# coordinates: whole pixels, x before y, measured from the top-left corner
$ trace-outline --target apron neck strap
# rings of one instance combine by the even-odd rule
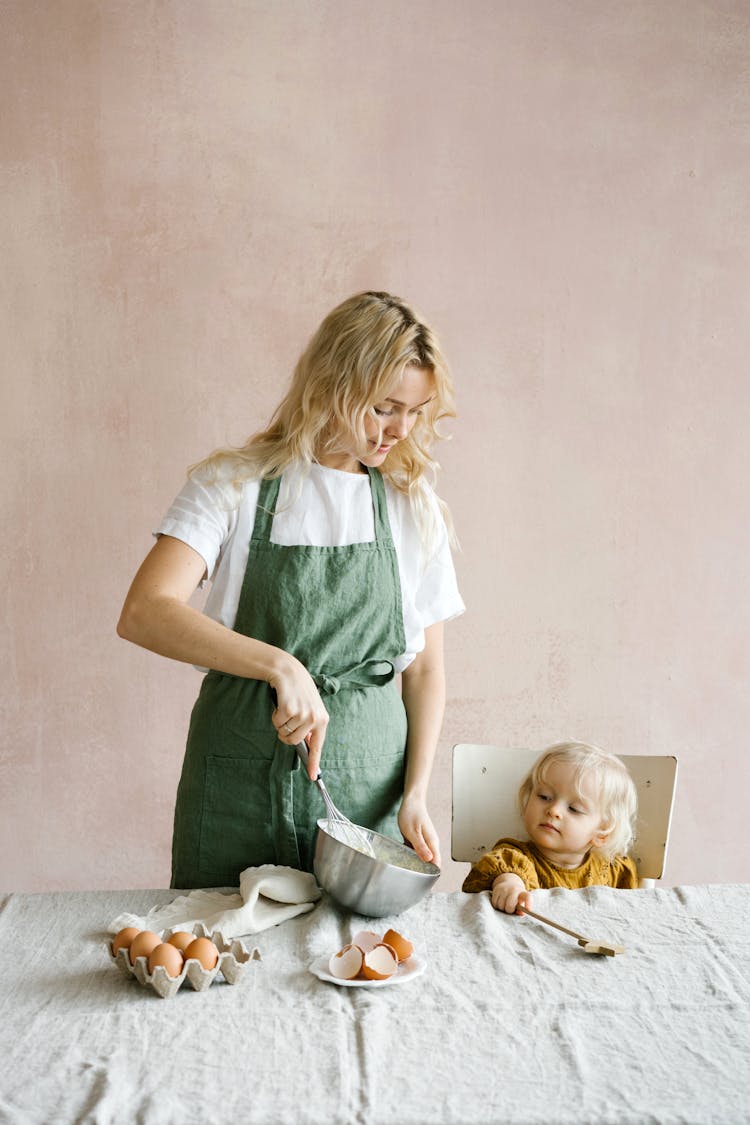
[[[388,516],[384,481],[381,473],[376,468],[366,467],[369,476],[374,513],[375,537],[378,543],[388,546],[392,546],[392,539],[390,523]]]
[[[270,541],[270,534],[281,482],[281,476],[261,479],[252,535],[253,540],[266,542]]]

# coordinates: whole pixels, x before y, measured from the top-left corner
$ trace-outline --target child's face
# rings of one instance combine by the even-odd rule
[[[563,761],[555,761],[547,766],[544,777],[532,792],[524,813],[524,823],[530,839],[548,859],[561,866],[577,867],[592,846],[603,843],[606,833],[601,833],[602,819],[596,796],[586,778],[582,779],[579,793],[574,783],[575,766]]]

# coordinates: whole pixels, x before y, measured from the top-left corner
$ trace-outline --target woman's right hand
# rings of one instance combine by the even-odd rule
[[[531,894],[527,891],[523,880],[518,876],[512,873],[503,873],[495,878],[492,886],[491,895],[492,904],[495,909],[512,914],[516,913],[519,906],[531,909]]]
[[[320,763],[329,717],[313,679],[302,663],[289,653],[284,653],[280,661],[280,668],[267,680],[276,694],[277,705],[272,716],[272,721],[280,741],[288,745],[296,745],[304,740],[308,747],[308,774],[311,780],[315,780],[320,772]]]

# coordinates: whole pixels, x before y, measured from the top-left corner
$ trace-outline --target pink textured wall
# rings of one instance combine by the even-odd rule
[[[197,673],[118,641],[113,630],[127,586],[188,464],[219,443],[239,440],[265,420],[303,343],[331,305],[362,287],[388,288],[412,300],[438,327],[455,370],[461,416],[443,453],[442,491],[453,507],[464,550],[457,561],[468,614],[448,628],[449,705],[432,794],[446,854],[450,835],[450,745],[457,740],[536,746],[570,734],[622,751],[675,753],[682,766],[667,883],[746,880],[750,872],[743,820],[731,798],[748,791],[748,464],[750,11],[746,3],[654,0],[617,5],[590,0],[383,0],[379,3],[233,0],[2,0],[1,18],[2,302],[3,582],[0,885],[9,889],[160,886],[168,881],[172,804]],[[442,889],[458,886],[464,867],[447,863]]]

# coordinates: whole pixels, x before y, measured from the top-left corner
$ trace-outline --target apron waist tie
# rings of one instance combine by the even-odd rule
[[[364,688],[385,685],[395,677],[395,668],[392,662],[386,661],[368,660],[335,675],[327,673],[312,673],[312,678],[322,695],[333,695],[344,689]]]

